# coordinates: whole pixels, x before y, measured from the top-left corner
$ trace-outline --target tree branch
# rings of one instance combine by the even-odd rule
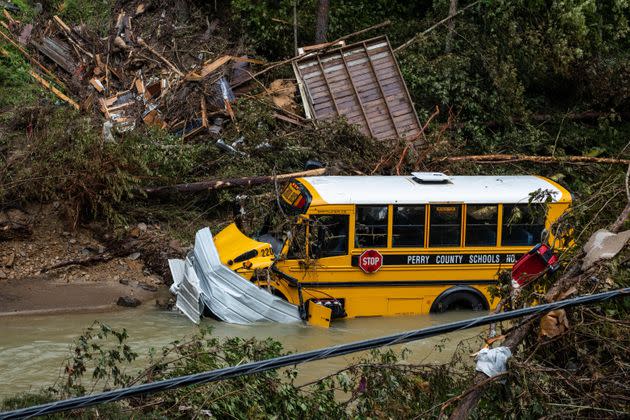
[[[458,156],[444,157],[440,161],[451,162],[473,161],[480,164],[499,163],[529,162],[542,163],[547,164],[554,163],[582,164],[584,163],[605,164],[617,164],[630,165],[630,159],[609,158],[605,158],[585,156],[567,156],[563,157],[543,156],[516,155],[502,154],[492,154],[490,155],[480,155]]]

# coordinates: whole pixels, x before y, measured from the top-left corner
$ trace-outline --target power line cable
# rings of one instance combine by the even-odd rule
[[[592,295],[588,295],[536,306],[469,319],[381,337],[283,356],[261,361],[163,380],[105,392],[93,395],[88,395],[0,413],[0,419],[8,419],[27,418],[64,411],[78,409],[104,403],[108,403],[134,396],[143,395],[191,385],[204,384],[270,370],[348,354],[376,348],[415,341],[439,335],[530,315],[538,315],[549,311],[600,302],[614,298],[630,295],[630,287]]]

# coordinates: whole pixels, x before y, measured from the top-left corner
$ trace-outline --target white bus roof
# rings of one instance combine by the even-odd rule
[[[323,201],[329,204],[415,204],[438,203],[473,203],[482,204],[505,203],[529,203],[530,194],[538,190],[548,190],[554,201],[570,201],[570,194],[563,188],[544,178],[536,176],[452,176],[449,183],[420,182],[411,176],[319,176],[300,178],[303,182],[321,197]]]

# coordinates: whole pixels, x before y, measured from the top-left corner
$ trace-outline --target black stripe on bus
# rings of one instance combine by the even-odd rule
[[[461,280],[457,281],[451,280],[417,280],[413,281],[368,281],[346,282],[300,282],[300,285],[304,287],[371,287],[394,286],[402,287],[407,286],[425,286],[448,285],[487,285],[496,284],[498,280]]]
[[[449,265],[453,266],[460,265],[496,265],[507,264],[512,265],[523,255],[519,253],[495,253],[487,252],[485,253],[456,253],[434,254],[384,254],[382,265],[387,266],[397,265],[400,266]],[[355,267],[359,265],[359,255],[351,255],[351,265]]]

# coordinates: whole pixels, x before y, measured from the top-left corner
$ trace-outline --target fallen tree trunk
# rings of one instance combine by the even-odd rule
[[[588,156],[565,156],[561,157],[547,156],[514,155],[504,154],[492,154],[490,155],[480,155],[458,156],[444,157],[440,161],[453,162],[473,161],[476,163],[503,163],[526,162],[531,162],[544,164],[557,163],[582,164],[586,163],[601,164],[621,164],[626,165],[630,164],[630,159],[592,157]]]
[[[153,196],[164,195],[175,193],[191,193],[214,190],[237,187],[247,187],[269,183],[299,177],[312,176],[316,176],[325,174],[327,168],[320,168],[310,170],[285,174],[266,176],[259,176],[207,181],[149,188],[145,188],[144,191],[147,195]]]

